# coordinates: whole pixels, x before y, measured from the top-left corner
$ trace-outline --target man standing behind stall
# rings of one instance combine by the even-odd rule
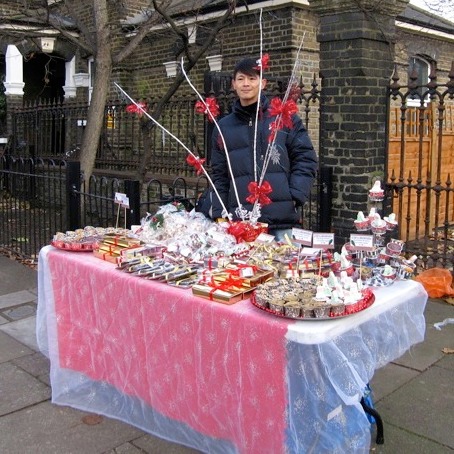
[[[227,149],[240,201],[244,208],[250,211],[253,205],[246,200],[250,194],[248,190],[249,183],[256,180],[261,175],[273,121],[277,118],[270,113],[270,101],[262,94],[258,104],[259,95],[266,86],[267,80],[260,77],[259,59],[245,58],[238,62],[234,69],[232,85],[238,97],[230,114],[218,121]],[[272,202],[261,207],[261,216],[258,221],[268,224],[269,232],[279,240],[283,238],[285,233],[291,234],[291,228],[297,226],[299,222],[297,206],[302,204],[308,199],[317,169],[317,157],[310,139],[300,117],[294,113],[291,119],[293,125],[278,130],[275,141],[275,149],[266,169],[265,180],[271,185],[272,191],[268,195]],[[233,216],[234,220],[239,218],[235,213],[238,206],[223,144],[219,132],[216,127],[212,138],[211,177],[227,209]],[[222,209],[218,199],[213,195],[210,216],[214,219],[222,217]],[[258,119],[256,138],[255,140],[256,119]]]

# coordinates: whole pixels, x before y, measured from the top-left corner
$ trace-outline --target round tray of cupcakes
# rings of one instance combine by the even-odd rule
[[[363,287],[360,279],[354,282],[352,278],[343,274],[341,278],[336,277],[332,271],[328,277],[305,279],[279,279],[271,280],[257,286],[251,297],[251,303],[258,308],[268,313],[281,317],[309,321],[326,320],[349,316],[366,309],[372,305],[375,299],[372,289]]]

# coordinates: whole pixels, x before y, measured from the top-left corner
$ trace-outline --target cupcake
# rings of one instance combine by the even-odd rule
[[[394,280],[396,277],[396,272],[394,268],[389,265],[385,265],[381,271],[381,273],[382,277],[386,280]]]
[[[286,302],[284,306],[284,312],[285,316],[292,318],[296,318],[300,317],[301,309],[300,305],[296,302],[292,301],[293,302]]]
[[[403,243],[402,242],[394,241],[390,241],[386,246],[386,254],[392,257],[399,256],[402,251],[403,247]]]
[[[365,214],[361,211],[360,210],[357,214],[357,218],[354,222],[355,227],[357,231],[365,231],[369,230],[370,226],[370,220],[363,215]]]
[[[392,213],[388,216],[383,218],[386,223],[386,228],[388,231],[392,231],[398,224],[397,220],[396,219],[396,215],[393,213]]]
[[[375,219],[371,222],[371,225],[372,233],[380,235],[386,233],[387,226],[386,221],[382,220],[378,214]]]
[[[378,217],[376,216],[379,216],[375,207],[371,207],[369,212],[368,215],[369,223],[370,223]]]
[[[350,276],[354,273],[354,267],[352,263],[348,260],[347,256],[345,256],[341,254],[340,262],[341,264],[341,271],[345,271],[349,277]]]
[[[382,201],[384,198],[384,191],[381,187],[381,184],[379,180],[377,180],[369,191],[369,199],[372,201]]]

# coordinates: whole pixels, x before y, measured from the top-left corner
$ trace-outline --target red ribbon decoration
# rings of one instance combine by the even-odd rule
[[[192,155],[188,155],[186,159],[187,163],[195,168],[197,172],[197,176],[204,172],[203,171],[203,165],[206,160],[207,159],[203,158],[196,157]]]
[[[292,116],[298,112],[298,108],[294,100],[290,99],[283,103],[279,97],[276,97],[271,100],[270,105],[270,116],[281,116],[279,123],[284,127],[291,128],[293,127]]]
[[[207,97],[204,104],[201,100],[196,102],[195,107],[196,113],[202,114],[206,114],[210,122],[214,122],[214,118],[220,115],[220,109],[216,99],[213,97]]]
[[[248,184],[248,190],[250,194],[245,200],[252,204],[258,201],[262,206],[270,204],[272,200],[267,196],[272,192],[272,188],[268,181],[264,181],[259,187],[258,183],[253,181]]]
[[[248,242],[252,242],[258,237],[260,233],[267,231],[267,228],[262,225],[258,224],[254,225],[247,221],[235,221],[230,223],[227,232],[236,238],[237,244],[243,241]]]
[[[270,58],[269,54],[266,54],[262,55],[262,58],[257,60],[258,66],[257,66],[253,68],[260,71],[260,66],[262,69],[262,71],[269,69],[269,62]]]
[[[135,113],[139,115],[139,117],[143,115],[144,112],[142,111],[145,110],[147,107],[148,106],[144,103],[140,102],[136,104],[131,104],[126,107],[126,112],[131,113]]]

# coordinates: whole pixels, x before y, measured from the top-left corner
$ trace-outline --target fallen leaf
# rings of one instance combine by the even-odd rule
[[[87,415],[82,418],[82,422],[87,425],[96,425],[102,422],[103,421],[103,417],[100,415],[94,414],[90,414],[88,415]]]
[[[452,305],[454,305],[454,297],[447,297],[443,299],[445,300],[444,301],[449,304]]]
[[[446,347],[442,349],[442,352],[446,354],[452,354],[454,353],[454,349],[452,348],[448,348]]]

